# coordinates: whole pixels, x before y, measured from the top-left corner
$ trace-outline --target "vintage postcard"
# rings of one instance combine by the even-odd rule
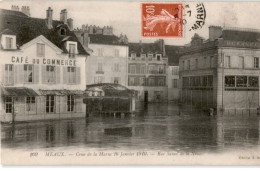
[[[141,1],[73,1],[0,1],[0,69],[1,97],[0,110],[1,132],[1,165],[7,165],[260,165],[260,44],[260,2],[229,2]]]

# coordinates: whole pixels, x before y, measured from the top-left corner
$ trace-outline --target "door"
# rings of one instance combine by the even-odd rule
[[[148,91],[144,91],[144,102],[147,103],[148,103]]]

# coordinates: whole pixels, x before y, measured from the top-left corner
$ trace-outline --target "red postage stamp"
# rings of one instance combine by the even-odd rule
[[[182,25],[183,12],[182,3],[142,3],[142,36],[145,37],[183,37],[183,23]]]

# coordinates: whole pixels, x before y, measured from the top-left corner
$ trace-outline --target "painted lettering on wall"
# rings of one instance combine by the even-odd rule
[[[49,59],[45,58],[39,59],[30,59],[30,62],[28,57],[18,57],[12,56],[11,59],[11,63],[27,64],[31,64],[46,65],[54,65],[71,66],[76,66],[76,60],[74,59]]]

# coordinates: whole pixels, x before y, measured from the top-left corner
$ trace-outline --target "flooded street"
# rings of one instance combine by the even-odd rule
[[[149,104],[146,109],[140,111],[134,116],[119,117],[105,116],[91,116],[88,118],[66,120],[44,121],[22,122],[11,124],[1,124],[1,140],[3,148],[28,149],[64,148],[81,148],[103,150],[107,149],[112,150],[124,149],[131,150],[167,150],[181,152],[194,152],[198,153],[213,152],[223,152],[228,150],[245,149],[250,149],[259,148],[260,142],[260,117],[255,114],[208,116],[205,112],[193,111],[186,109],[182,109],[173,104]]]

